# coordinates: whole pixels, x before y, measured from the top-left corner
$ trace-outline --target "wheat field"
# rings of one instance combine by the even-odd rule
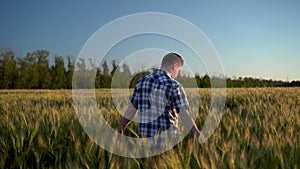
[[[157,156],[141,159],[122,157],[101,149],[84,131],[79,122],[74,110],[71,90],[0,90],[0,168],[114,168],[223,168],[300,168],[300,88],[236,88],[227,90],[224,113],[220,123],[210,138],[211,142],[210,146],[196,142],[191,135],[186,136],[179,144],[179,153],[171,150]],[[96,98],[102,113],[112,127],[116,127],[122,116],[114,108],[109,89],[96,89]],[[200,129],[203,125],[210,106],[210,89],[187,89],[187,93],[193,102],[194,91],[199,91],[201,97],[196,122]],[[137,131],[137,125],[132,122],[124,134],[135,136]]]

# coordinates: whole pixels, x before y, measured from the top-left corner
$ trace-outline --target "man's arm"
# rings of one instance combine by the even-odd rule
[[[136,106],[135,106],[130,103],[126,111],[125,112],[124,116],[121,121],[117,129],[117,132],[121,133],[128,125],[135,115],[137,111],[136,107],[135,109]]]
[[[191,117],[187,109],[184,109],[180,112],[179,113],[180,117],[182,120],[186,128],[190,129],[190,133],[197,137],[198,139],[201,135],[202,138],[203,136],[202,134],[196,125],[194,120]]]

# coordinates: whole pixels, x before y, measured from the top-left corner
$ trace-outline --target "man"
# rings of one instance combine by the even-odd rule
[[[154,144],[154,137],[159,134],[158,142],[164,139],[171,139],[176,133],[178,122],[178,113],[186,128],[190,129],[190,133],[194,135],[196,138],[203,137],[189,113],[190,107],[182,85],[174,79],[177,77],[183,65],[184,61],[181,56],[175,53],[170,53],[165,55],[161,64],[161,68],[146,76],[139,79],[136,85],[132,96],[130,100],[131,103],[128,107],[116,131],[121,132],[126,128],[137,112],[138,112],[138,133],[140,138],[150,138],[151,144]],[[160,147],[160,142],[156,144]]]

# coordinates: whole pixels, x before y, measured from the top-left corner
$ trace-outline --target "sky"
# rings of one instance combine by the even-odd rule
[[[10,48],[15,51],[16,55],[24,56],[28,52],[32,52],[38,49],[45,49],[49,51],[51,56],[60,55],[66,57],[70,55],[76,59],[86,42],[94,33],[105,25],[121,17],[135,13],[146,12],[158,12],[171,14],[183,18],[193,24],[204,33],[216,49],[222,63],[225,75],[232,78],[237,77],[248,77],[288,81],[300,80],[300,0],[248,0],[224,1],[218,0],[208,1],[193,1],[163,0],[139,1],[135,0],[127,1],[79,1],[75,0],[69,1],[35,1],[2,1],[0,8],[0,49]],[[199,65],[193,65],[195,68]]]

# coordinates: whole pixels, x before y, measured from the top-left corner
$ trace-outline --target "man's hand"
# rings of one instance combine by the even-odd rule
[[[201,143],[203,143],[207,142],[207,146],[208,150],[210,150],[211,140],[211,139],[205,137],[203,133],[201,131],[200,134],[198,138],[198,141]]]
[[[200,132],[198,137],[198,141],[201,143],[204,143],[206,141],[206,137],[204,136],[202,132]]]
[[[123,128],[121,124],[116,130],[116,132],[117,132],[121,134],[123,133],[123,129],[121,128]]]

